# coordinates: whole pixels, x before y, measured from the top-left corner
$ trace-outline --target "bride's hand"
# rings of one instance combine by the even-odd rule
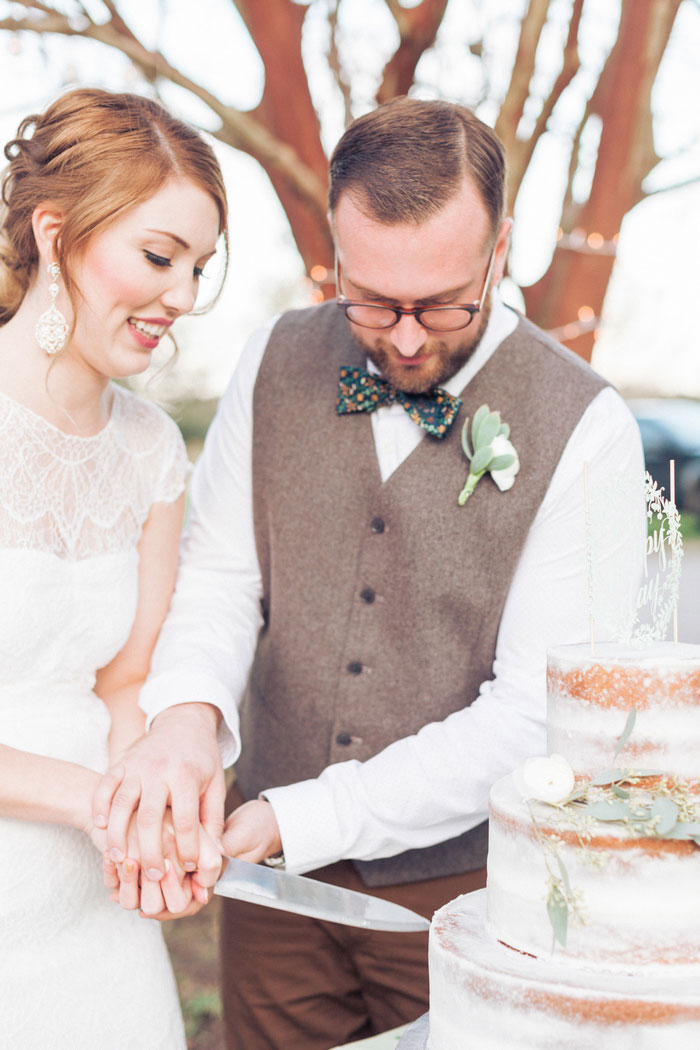
[[[131,910],[139,908],[144,916],[163,920],[193,914],[209,900],[209,888],[218,876],[221,868],[221,857],[217,847],[201,826],[199,831],[200,867],[192,873],[185,872],[177,854],[174,832],[169,818],[165,825],[162,847],[167,869],[165,876],[159,880],[150,879],[131,856],[117,864],[106,853],[104,860],[104,875],[105,885],[112,890],[110,899]],[[129,848],[131,852],[133,839],[129,835]]]
[[[194,915],[206,904],[210,896],[210,888],[221,872],[222,858],[219,849],[201,825],[199,831],[199,851],[200,865],[194,873],[185,873],[177,857],[169,856],[169,863],[174,864],[158,885],[146,885],[147,893],[145,893],[142,884],[141,910],[144,915],[162,921]],[[189,899],[185,901],[178,894],[178,887],[174,880],[181,880],[184,888],[190,891]],[[159,904],[156,889],[161,889],[163,903]]]

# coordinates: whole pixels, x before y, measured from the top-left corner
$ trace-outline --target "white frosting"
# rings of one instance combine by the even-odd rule
[[[700,1043],[700,982],[695,978],[679,978],[676,973],[645,978],[577,971],[550,961],[528,958],[497,943],[485,926],[486,891],[478,891],[454,900],[436,913],[431,929],[429,955],[431,993],[429,1050],[561,1050],[567,1046],[575,1050],[696,1050]]]
[[[487,890],[458,898],[435,914],[430,934],[430,1050],[634,1050],[698,1050],[700,1036],[700,849],[689,842],[635,838],[624,825],[594,821],[539,803],[525,804],[509,776],[492,788]],[[548,751],[564,754],[578,774],[591,776],[616,767],[654,769],[689,780],[700,801],[700,646],[659,643],[643,650],[611,644],[597,645],[594,657],[588,645],[559,647],[548,654]],[[569,922],[566,948],[555,942],[546,906],[551,877],[561,873],[553,855],[548,872],[543,841],[556,834],[556,852],[577,895],[584,923]],[[613,757],[631,709],[636,710],[635,726],[619,757]],[[532,813],[537,821],[540,839],[533,830]]]
[[[700,645],[660,643],[642,650],[605,643],[596,646],[594,656],[589,645],[561,646],[548,653],[548,751],[565,754],[577,774],[594,775],[611,768],[617,742],[624,729],[629,711],[636,710],[634,729],[617,764],[658,769],[685,779],[699,780],[700,772],[697,757],[700,750]]]
[[[626,972],[639,971],[641,967],[668,970],[669,963],[690,969],[700,981],[700,850],[693,843],[638,839],[622,825],[596,822],[590,839],[585,839],[586,825],[574,822],[553,807],[540,803],[530,803],[542,836],[558,835],[556,851],[566,869],[572,889],[580,896],[583,924],[569,922],[566,949],[554,941],[545,905],[550,881],[543,844],[535,836],[529,811],[509,776],[496,783],[491,793],[488,869],[488,926],[495,937],[513,948],[544,958],[553,958],[563,964]],[[558,875],[557,859],[549,859],[550,869]]]

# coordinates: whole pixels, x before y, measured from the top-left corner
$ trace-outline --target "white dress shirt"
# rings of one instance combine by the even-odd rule
[[[546,650],[554,645],[588,640],[590,615],[586,604],[583,465],[588,462],[590,488],[619,472],[640,478],[639,503],[611,508],[611,520],[626,522],[601,554],[601,571],[641,536],[643,459],[637,423],[616,391],[607,387],[594,398],[570,437],[532,525],[510,587],[498,633],[492,679],[483,683],[473,704],[394,743],[364,763],[350,760],[330,766],[314,779],[264,790],[278,820],[288,871],[304,872],[342,858],[372,859],[435,843],[460,834],[486,819],[489,787],[530,755],[546,753]],[[192,478],[190,519],[184,539],[177,588],[153,657],[151,674],[140,697],[149,721],[170,705],[194,701],[213,703],[223,714],[220,742],[225,766],[234,762],[240,750],[237,707],[244,693],[262,621],[259,606],[262,587],[253,529],[252,472],[253,389],[274,320],[251,336],[213,422]],[[424,437],[423,432],[398,404],[377,409],[371,417],[380,474],[385,481]],[[460,392],[517,324],[517,315],[494,294],[489,324],[475,355],[444,385],[453,395]],[[634,582],[610,571],[611,586],[620,590],[621,605]],[[630,503],[629,491],[623,486],[609,498]]]

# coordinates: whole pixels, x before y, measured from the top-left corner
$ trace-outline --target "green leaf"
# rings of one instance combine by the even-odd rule
[[[564,947],[566,947],[568,919],[568,906],[566,900],[558,887],[553,887],[547,899],[547,910],[550,923],[552,927],[555,938]]]
[[[694,822],[681,822],[679,821],[662,836],[668,839],[678,839],[682,840],[691,839],[696,841],[700,835],[700,823]]]
[[[594,786],[604,786],[621,782],[627,779],[629,775],[629,771],[621,769],[614,769],[603,772],[589,782]]]
[[[490,471],[506,469],[512,465],[515,461],[515,456],[510,453],[506,453],[494,457],[489,464],[488,468]]]
[[[566,892],[568,896],[571,892],[571,888],[569,879],[567,871],[558,853],[556,853],[555,855],[559,867]]]
[[[469,417],[466,417],[461,430],[461,442],[464,453],[468,460],[471,460],[472,456],[472,452],[469,444],[468,435]]]
[[[489,413],[488,405],[484,404],[479,407],[476,411],[473,419],[471,435],[472,437],[472,443],[476,449],[476,439],[480,425],[483,420]]]
[[[589,804],[585,809],[588,814],[601,821],[607,821],[628,820],[632,815],[629,804],[622,800],[607,802],[603,801]]]
[[[678,805],[669,798],[661,796],[654,800],[651,807],[651,817],[660,817],[656,828],[656,832],[659,836],[663,837],[676,825],[680,811]]]
[[[490,446],[476,450],[472,459],[471,468],[471,473],[481,473],[487,469],[492,458],[493,454]]]
[[[611,788],[612,793],[617,797],[623,799],[628,799],[631,793],[623,789],[614,784]]]
[[[475,449],[491,445],[497,434],[500,426],[500,412],[489,412],[480,422],[477,428],[472,431],[472,435]]]
[[[617,757],[625,745],[634,727],[636,719],[636,709],[633,708],[629,713],[626,723],[617,745],[614,756],[614,762],[617,758]]]
[[[506,423],[501,423],[500,427],[498,431],[498,436],[503,436],[508,438],[510,434],[510,426]]]
[[[563,801],[562,805],[566,805],[570,802],[577,801],[586,795],[589,786],[586,782],[574,788],[574,789],[568,797]]]

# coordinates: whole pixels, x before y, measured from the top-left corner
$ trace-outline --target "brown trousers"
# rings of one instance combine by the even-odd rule
[[[223,900],[221,938],[222,990],[227,1050],[324,1050],[382,1032],[416,1019],[428,1009],[427,933],[394,933],[359,929],[237,901]],[[350,863],[345,861],[308,873],[311,877],[390,900],[431,918],[434,911],[457,895],[485,886],[486,869],[417,883],[367,889]]]

